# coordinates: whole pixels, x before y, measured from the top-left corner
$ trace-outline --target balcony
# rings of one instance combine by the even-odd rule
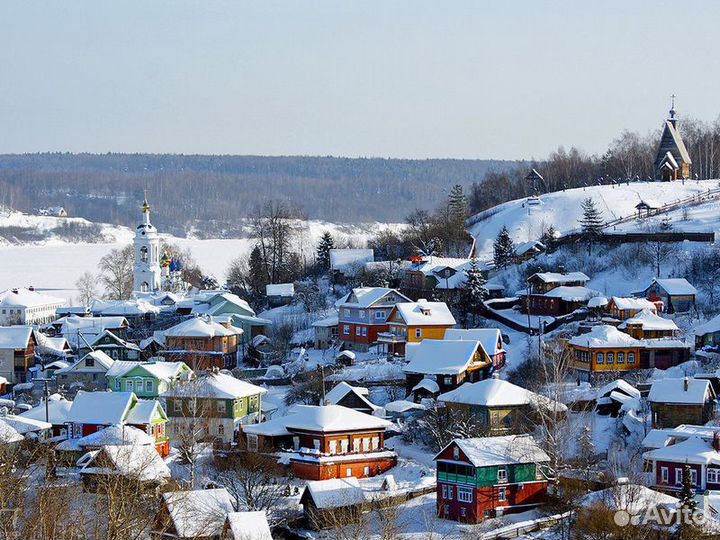
[[[406,343],[407,339],[406,335],[399,335],[389,332],[381,332],[383,333],[378,333],[377,338],[378,343]]]

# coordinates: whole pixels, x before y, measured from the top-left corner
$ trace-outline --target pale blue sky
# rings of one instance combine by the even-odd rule
[[[713,120],[720,114],[717,31],[720,2],[600,1],[444,1],[399,0],[271,1],[58,1],[2,0],[0,12],[0,152],[54,151],[344,155],[351,156],[505,158],[542,157],[562,143],[599,153],[623,129],[646,131],[658,128],[667,111],[671,92],[678,94],[678,114]]]

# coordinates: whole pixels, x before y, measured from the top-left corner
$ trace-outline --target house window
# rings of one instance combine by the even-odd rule
[[[379,447],[379,437],[373,437],[371,441],[371,447],[373,450],[377,450]]]
[[[366,327],[362,327],[362,336],[365,337],[367,336],[367,329]]]
[[[676,468],[675,471],[675,481],[676,485],[681,485],[682,483],[683,472],[681,468]]]
[[[346,468],[346,475],[347,477],[351,477],[353,476],[352,472],[352,468]]]
[[[360,451],[360,446],[361,440],[359,439],[353,439],[353,451],[359,453]]]
[[[416,328],[415,331],[415,337],[419,339],[420,338],[422,337],[422,329],[420,328]]]
[[[314,439],[313,441],[313,445],[315,450],[319,450],[320,448],[320,440],[318,439]]]
[[[461,507],[460,510],[460,516],[462,517],[466,517],[466,509],[465,507]]]
[[[218,427],[218,435],[222,436],[223,434],[224,436],[224,426],[223,424],[219,424]]]
[[[219,401],[216,401],[216,409],[218,413],[225,413],[226,409],[225,404],[225,402],[221,400],[217,400]]]
[[[628,352],[627,363],[630,364],[634,364],[635,362],[635,353],[631,352],[629,354]]]
[[[153,391],[153,382],[151,381],[146,381],[145,384],[145,391],[149,393]]]
[[[350,325],[343,325],[343,334],[345,335],[349,335],[350,333]]]
[[[356,329],[356,336],[360,336],[361,334],[361,327],[357,326]]]
[[[452,377],[444,377],[444,384],[447,385],[452,385]]]
[[[336,454],[337,452],[337,442],[336,440],[333,440],[329,441],[329,450],[330,454]]]
[[[624,364],[625,360],[625,353],[621,352],[618,352],[617,355],[617,363],[620,364]]]
[[[347,309],[344,310],[345,316],[350,316],[351,312],[350,309],[345,308]]]
[[[257,452],[259,448],[259,444],[258,435],[256,434],[248,434],[247,438],[248,450],[248,451],[253,452]]]
[[[504,488],[499,488],[498,495],[498,501],[501,502],[505,502],[506,500],[506,488],[502,487]]]
[[[386,315],[385,311],[376,311],[375,313],[375,317],[376,319],[385,320],[386,316]]]
[[[132,380],[128,380],[126,383],[126,391],[130,392],[134,390],[133,383],[133,381]]]
[[[497,476],[498,482],[506,482],[507,480],[507,470],[505,466],[502,466],[498,468],[498,472]]]
[[[364,438],[362,439],[363,443],[363,451],[366,452],[370,450],[370,439],[368,438]]]
[[[661,467],[661,481],[663,484],[667,484],[669,480],[669,471],[668,467]]]
[[[364,319],[366,314],[365,310],[360,310],[359,313],[359,317],[362,319]]]
[[[602,353],[597,353],[596,358],[597,365],[598,364],[604,364],[604,354]]]
[[[456,445],[453,449],[453,455],[454,459],[458,460],[460,457],[460,452],[458,447]]]
[[[707,470],[707,482],[710,483],[720,483],[720,469],[713,469],[711,468]]]
[[[370,476],[370,468],[369,466],[365,466],[364,469],[364,476]]]
[[[94,358],[90,357],[87,357],[85,363],[86,367],[94,367],[95,365],[95,363]]]
[[[442,485],[442,497],[443,499],[447,499],[447,487],[446,485]]]
[[[698,484],[698,479],[697,472],[695,469],[691,469],[691,483],[693,486],[697,486]]]
[[[118,391],[120,391],[121,387],[121,381],[118,379],[116,379],[115,382],[115,389]]]
[[[347,440],[342,440],[341,443],[341,453],[345,454],[346,453],[348,452],[348,448],[349,444]]]
[[[610,352],[608,352],[607,355],[607,364],[613,364],[614,362],[614,353]]]
[[[472,489],[462,488],[458,487],[458,492],[457,497],[458,501],[467,503],[471,503],[473,499],[473,493]]]
[[[453,492],[454,487],[451,485],[449,487],[448,485],[447,500],[453,500],[454,495]]]

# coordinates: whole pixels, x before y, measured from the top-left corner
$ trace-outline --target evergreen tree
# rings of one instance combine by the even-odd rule
[[[330,250],[335,248],[334,239],[329,231],[324,231],[317,248],[317,266],[324,271],[329,270],[330,266]]]
[[[588,245],[588,254],[592,254],[592,246],[602,233],[604,223],[601,211],[596,206],[592,198],[587,197],[582,203],[583,217],[579,222],[581,226],[582,234]]]
[[[503,226],[494,243],[494,261],[496,269],[501,267],[505,269],[513,262],[515,252],[515,247],[508,230],[506,226]]]
[[[251,290],[255,295],[260,296],[265,293],[265,287],[268,283],[267,276],[261,250],[259,246],[256,245],[251,252],[248,265],[248,284]]]
[[[557,231],[551,223],[541,237],[541,242],[547,247],[551,243],[552,243],[557,235]]]
[[[468,215],[468,200],[464,193],[461,185],[455,184],[448,195],[448,212],[452,219],[464,222]]]
[[[683,471],[682,482],[682,488],[679,496],[680,502],[680,507],[687,510],[690,515],[697,510],[697,502],[695,499],[695,493],[692,478],[690,465],[686,464]]]
[[[454,185],[448,196],[447,205],[447,210],[444,221],[444,226],[441,227],[446,254],[449,256],[460,256],[466,254],[471,240],[466,230],[466,222],[469,212],[468,202],[461,185]]]
[[[487,294],[486,286],[486,280],[478,265],[477,259],[473,258],[468,269],[464,270],[466,277],[465,283],[462,288],[460,305],[464,320],[467,314],[471,314],[473,324],[475,315],[479,313],[482,308]]]

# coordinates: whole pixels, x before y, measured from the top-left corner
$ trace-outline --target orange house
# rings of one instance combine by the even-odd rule
[[[427,339],[440,340],[444,339],[446,330],[455,326],[456,322],[447,305],[443,302],[431,302],[421,299],[416,302],[405,302],[396,304],[388,318],[388,332],[378,334],[378,342],[385,347],[388,354],[405,355],[405,343],[417,343]]]

